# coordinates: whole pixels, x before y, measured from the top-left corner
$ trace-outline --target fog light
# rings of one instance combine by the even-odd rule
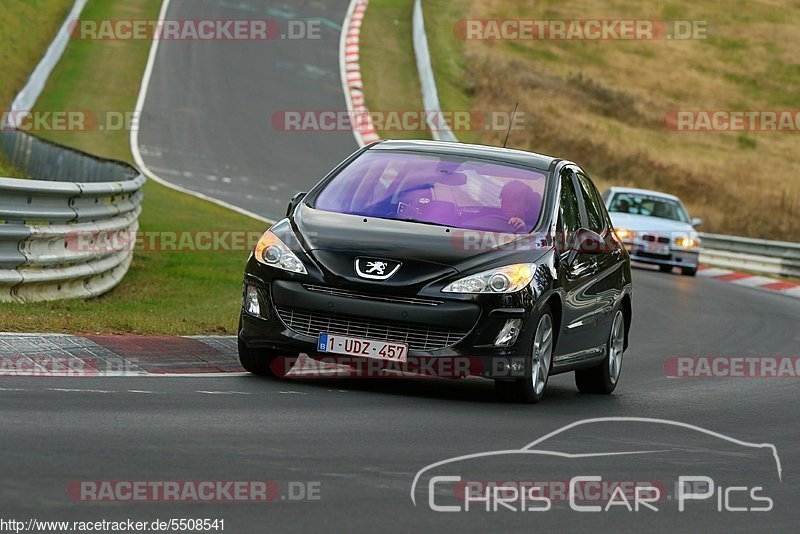
[[[494,342],[495,346],[510,346],[516,342],[521,327],[522,319],[508,319],[503,327],[498,334]]]
[[[245,293],[244,306],[245,310],[248,314],[256,316],[260,316],[261,314],[260,304],[259,300],[258,291],[256,287],[247,284]]]

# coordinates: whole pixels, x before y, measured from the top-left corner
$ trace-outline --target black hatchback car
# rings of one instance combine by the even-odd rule
[[[448,369],[456,376],[471,375],[494,379],[499,396],[507,400],[533,403],[541,399],[549,376],[574,370],[578,390],[609,395],[618,384],[631,321],[631,273],[629,256],[614,232],[600,195],[582,168],[568,161],[513,149],[426,141],[384,141],[360,149],[338,166],[306,194],[298,194],[290,202],[286,217],[266,231],[246,265],[243,304],[238,335],[240,360],[245,369],[256,374],[283,376],[298,354],[357,367],[356,362],[369,362],[385,369],[413,372]]]

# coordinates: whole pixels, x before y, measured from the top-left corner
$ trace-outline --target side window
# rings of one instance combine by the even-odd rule
[[[570,173],[563,173],[561,177],[560,211],[559,216],[560,224],[559,231],[563,232],[568,235],[572,234],[580,228],[580,216],[578,200],[577,196]]]
[[[594,186],[586,176],[582,174],[578,174],[578,181],[580,185],[581,195],[585,209],[587,220],[587,228],[601,234],[605,228],[605,218],[603,214],[603,208]]]

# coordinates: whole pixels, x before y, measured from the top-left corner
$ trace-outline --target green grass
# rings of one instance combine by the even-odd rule
[[[14,97],[25,84],[33,69],[39,61],[66,18],[75,0],[3,0],[2,9],[0,16],[0,73],[0,108],[7,110]],[[0,152],[0,176],[13,177],[22,177],[21,172],[8,162]]]
[[[0,61],[2,68],[2,76],[0,76],[0,102],[5,110],[17,93],[24,85],[33,69],[49,45],[66,18],[75,0],[3,0],[0,18]]]
[[[130,112],[134,109],[144,68],[152,42],[141,40],[98,41],[92,40],[75,40],[70,43],[61,60],[57,65],[36,105],[36,110],[44,111],[61,110],[83,110],[100,114],[108,112]],[[113,131],[101,131],[97,130],[66,132],[62,131],[51,131],[37,132],[39,136],[101,156],[131,162],[132,158],[129,148],[129,132],[126,128]],[[162,0],[90,0],[84,9],[81,19],[92,20],[157,18]]]
[[[231,334],[235,332],[241,298],[242,269],[249,252],[166,252],[136,252],[130,271],[119,287],[96,299],[30,304],[0,304],[0,323],[5,331],[87,332],[153,334]],[[43,110],[50,109],[112,111],[133,111],[142,75],[151,44],[144,41],[72,41],[50,80],[36,108]],[[139,232],[224,231],[228,230],[258,232],[264,229],[265,224],[208,202],[180,193],[150,181],[144,188],[145,197]],[[102,156],[131,161],[128,131],[113,132],[49,132],[46,138]],[[155,19],[158,14],[161,0],[91,0],[82,16],[88,19]],[[36,64],[37,58],[29,66],[29,70]]]
[[[23,172],[16,167],[0,154],[0,177],[26,178]]]
[[[421,93],[417,73],[411,33],[411,17],[413,0],[372,0],[369,4],[362,28],[360,47],[360,62],[368,109],[372,112],[410,111],[415,112],[423,109]],[[401,131],[393,130],[378,130],[378,135],[384,139],[430,139],[430,134],[425,128],[421,131]]]

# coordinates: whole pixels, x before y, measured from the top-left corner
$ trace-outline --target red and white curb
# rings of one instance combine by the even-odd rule
[[[343,86],[349,114],[352,118],[352,122],[356,139],[360,147],[380,140],[369,114],[365,101],[360,65],[360,38],[361,28],[368,4],[368,0],[352,0],[343,26],[340,47],[340,63]]]
[[[716,267],[700,266],[697,275],[703,277],[734,284],[785,295],[797,298],[800,298],[800,284],[793,282],[784,281],[757,275],[749,274]]]
[[[82,335],[54,334],[0,333],[0,377],[55,377],[78,378],[105,377],[224,377],[248,375],[240,365],[236,336],[158,336],[86,334]],[[308,359],[305,355],[300,355],[295,369],[290,372],[293,377],[311,376],[318,377],[321,371],[329,372],[341,367]]]
[[[244,371],[239,364],[236,338],[223,336],[204,336],[192,337],[168,336],[32,334],[0,333],[0,377],[17,376],[59,377],[132,376],[185,376],[200,375],[205,376],[220,375],[227,376]]]

